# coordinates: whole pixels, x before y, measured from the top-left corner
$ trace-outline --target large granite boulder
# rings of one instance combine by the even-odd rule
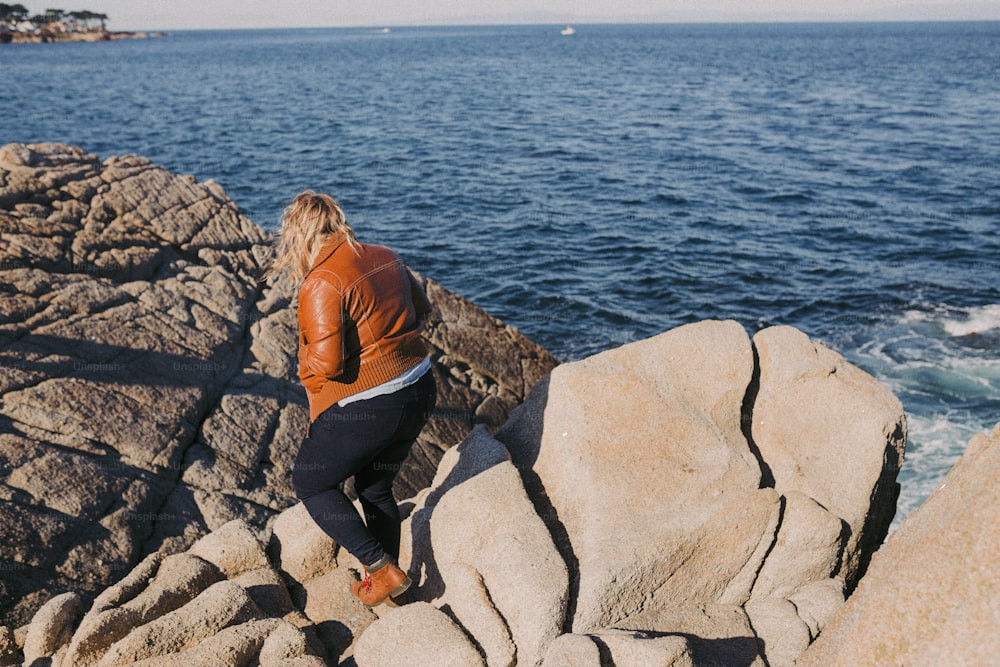
[[[741,431],[741,406],[754,370],[748,334],[735,321],[682,328],[560,367],[551,372],[548,384],[537,388],[498,434],[525,475],[532,496],[549,504],[543,511],[567,561],[574,565],[573,631],[587,631],[611,626],[641,611],[650,612],[654,606],[670,607],[724,594],[723,590],[706,591],[725,586],[742,570],[757,572],[778,520],[779,502],[773,491],[762,492],[753,512],[744,517],[729,507],[733,499],[742,504],[759,489],[760,471]],[[709,547],[719,571],[729,572],[729,578],[692,571],[673,578],[666,576]],[[707,521],[720,524],[692,539]]]
[[[806,667],[867,664],[906,665],[995,665],[1000,651],[1000,579],[997,575],[997,555],[1000,551],[1000,424],[989,434],[978,434],[968,443],[965,452],[933,494],[901,524],[872,559],[867,573],[854,593],[798,663]]]
[[[497,434],[522,472],[529,493],[570,570],[570,598],[566,629],[578,634],[597,634],[609,628],[690,635],[704,640],[690,645],[695,662],[752,663],[767,644],[781,648],[766,656],[771,664],[790,664],[843,601],[844,577],[854,577],[887,532],[896,495],[880,490],[895,481],[906,435],[902,407],[884,387],[831,351],[788,328],[764,330],[752,341],[735,322],[700,322],[559,367],[540,383]],[[850,478],[852,491],[833,502],[819,491],[834,488],[841,478]],[[790,422],[802,427],[796,444],[780,428],[782,414],[788,413]],[[796,457],[823,455],[824,466],[796,466]],[[787,360],[771,341],[784,337],[793,340]],[[857,525],[865,526],[870,538],[852,539]],[[801,477],[794,482],[782,473],[788,469]],[[854,413],[864,405],[864,420]],[[756,617],[763,631],[755,635]]]
[[[284,280],[265,288],[258,283],[270,236],[240,213],[218,184],[174,174],[138,156],[104,159],[62,144],[10,145],[0,148],[0,455],[0,619],[21,626],[48,599],[67,589],[89,596],[121,578],[148,553],[182,551],[204,534],[240,517],[259,532],[279,512],[294,504],[289,472],[309,419],[304,394],[297,380],[295,290]],[[426,337],[433,351],[440,398],[437,410],[406,463],[397,484],[397,497],[409,497],[428,484],[443,453],[479,422],[494,429],[557,360],[518,333],[430,279],[423,279],[434,309]]]

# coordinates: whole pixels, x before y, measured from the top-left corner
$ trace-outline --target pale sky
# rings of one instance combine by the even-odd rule
[[[45,8],[58,7],[67,11],[88,10],[108,14],[111,30],[172,30],[218,28],[315,27],[481,24],[638,22],[842,21],[919,20],[1000,20],[1000,1],[984,2],[972,0],[831,0],[821,3],[811,0],[510,0],[367,0],[280,0],[241,0],[233,3],[207,0],[65,0],[59,5],[53,0],[20,0],[33,13],[41,13]]]

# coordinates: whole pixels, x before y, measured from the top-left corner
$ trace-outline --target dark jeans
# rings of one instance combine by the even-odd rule
[[[400,513],[392,492],[393,481],[436,403],[436,388],[433,372],[429,370],[414,384],[393,393],[351,403],[343,407],[335,405],[320,414],[312,424],[299,452],[293,472],[293,483],[296,494],[321,529],[365,565],[371,565],[387,554],[397,560],[400,546]],[[354,505],[342,490],[342,483],[352,475],[365,516],[363,521]]]

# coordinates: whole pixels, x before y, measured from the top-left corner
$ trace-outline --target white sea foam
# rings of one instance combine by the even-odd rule
[[[1000,304],[990,304],[977,307],[967,308],[938,307],[929,309],[913,309],[906,311],[898,323],[915,325],[926,324],[935,325],[941,328],[944,332],[953,337],[959,337],[1000,332]]]
[[[890,388],[903,404],[908,423],[908,440],[904,463],[899,476],[901,491],[892,531],[937,488],[949,470],[961,456],[968,441],[975,433],[990,429],[1000,418],[1000,358],[995,341],[1000,341],[1000,304],[965,309],[946,306],[914,308],[878,323],[867,330],[854,332],[845,350],[850,360],[867,370]]]
[[[956,320],[950,319],[943,322],[944,330],[953,336],[966,336],[974,334],[981,334],[1000,331],[1000,304],[992,304],[968,310],[965,318]]]

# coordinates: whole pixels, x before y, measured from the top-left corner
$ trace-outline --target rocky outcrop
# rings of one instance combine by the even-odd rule
[[[902,407],[886,388],[833,352],[788,327],[763,330],[751,341],[735,322],[701,322],[554,369],[497,434],[523,474],[528,491],[570,570],[570,597],[565,630],[590,635],[614,628],[691,636],[694,661],[749,664],[769,645],[768,664],[790,664],[843,601],[843,589],[860,573],[852,564],[866,562],[872,542],[854,538],[853,517],[881,517],[869,525],[876,545],[887,533],[892,508],[870,506],[874,502],[895,503],[893,493],[879,493],[880,484],[895,483],[906,437]],[[869,491],[839,498],[837,505],[809,494],[814,489],[832,488],[845,475]],[[801,427],[794,447],[773,424],[784,416]],[[796,465],[797,455],[824,456],[824,467]],[[794,485],[774,472],[790,469],[800,476]],[[865,419],[855,416],[861,404]]]
[[[978,434],[968,443],[965,452],[934,493],[900,525],[871,561],[871,566],[852,597],[833,618],[821,637],[803,656],[800,664],[809,667],[849,665],[868,663],[899,665],[994,665],[1000,652],[1000,579],[996,575],[997,555],[1000,551],[1000,424],[989,434]]]
[[[415,582],[409,606],[364,609],[348,591],[361,566],[316,527],[300,504],[287,509],[271,524],[266,553],[242,522],[230,522],[180,555],[153,555],[99,599],[77,626],[78,601],[58,597],[23,631],[57,667],[67,664],[118,664],[139,658],[158,665],[223,647],[241,657],[231,664],[254,664],[272,632],[281,631],[281,651],[302,650],[295,660],[324,655],[329,664],[381,667],[426,659],[427,664],[509,665],[792,665],[844,603],[845,578],[860,573],[852,564],[868,562],[864,539],[852,540],[851,517],[892,516],[883,508],[864,508],[860,493],[828,508],[809,493],[847,475],[870,484],[869,500],[888,502],[878,486],[891,481],[902,453],[903,414],[889,391],[829,350],[788,328],[764,330],[752,342],[735,322],[701,322],[554,369],[494,435],[482,424],[443,456],[431,485],[405,504],[401,562]],[[808,410],[813,420],[843,435],[803,428],[796,448],[766,429],[780,411]],[[194,615],[211,619],[211,630],[184,630],[180,620]],[[805,452],[828,457],[824,468],[789,461]],[[787,359],[766,344],[784,338]],[[884,534],[888,527],[863,519],[859,525]],[[890,458],[867,457],[868,451],[893,452]],[[862,398],[864,420],[853,414]],[[831,401],[804,400],[825,393]]]
[[[424,278],[435,312],[426,338],[434,349],[442,409],[429,426],[400,489],[417,492],[405,503],[401,564],[416,582],[409,606],[366,609],[348,591],[361,566],[320,531],[288,491],[288,470],[307,416],[294,371],[294,294],[282,284],[262,291],[254,281],[267,236],[244,219],[216,186],[174,176],[136,157],[100,162],[75,148],[13,146],[0,153],[0,213],[10,297],[0,329],[4,353],[17,372],[5,377],[0,442],[6,561],[47,586],[15,610],[32,621],[0,629],[0,655],[48,665],[353,665],[367,667],[415,663],[478,665],[792,665],[836,616],[889,528],[905,437],[903,408],[887,389],[828,349],[788,326],[765,329],[751,339],[737,322],[703,321],[562,366],[507,327]],[[78,253],[93,267],[118,262],[109,276],[72,269]],[[48,236],[30,231],[59,223]],[[3,577],[8,589],[29,585]],[[93,602],[81,592],[104,590]]]
[[[774,327],[757,333],[753,340],[759,359],[759,389],[753,405],[752,439],[762,458],[766,484],[787,495],[798,492],[815,502],[807,508],[798,503],[794,511],[813,514],[811,525],[822,523],[817,511],[825,508],[827,529],[811,535],[797,534],[794,539],[832,542],[838,518],[846,541],[840,554],[842,562],[834,568],[852,590],[867,565],[867,560],[882,543],[895,512],[898,489],[895,479],[901,463],[905,431],[904,420],[886,417],[900,414],[900,402],[887,390],[872,383],[872,378],[831,350],[814,344],[802,333],[789,327]],[[883,441],[883,449],[872,445]],[[781,541],[787,544],[792,534]],[[853,462],[845,469],[844,461]]]
[[[46,32],[0,32],[0,44],[50,43],[55,42],[92,42],[115,41],[130,39],[145,39],[153,37],[164,37],[164,32],[128,32],[118,31],[114,32],[106,31],[71,32],[60,33]]]
[[[136,156],[100,159],[78,148],[57,144],[0,147],[0,472],[0,612],[14,627],[23,623],[48,599],[68,589],[88,597],[125,576],[147,553],[183,551],[201,536],[239,517],[260,534],[274,516],[294,503],[289,471],[309,417],[296,375],[294,290],[282,281],[267,289],[257,283],[270,238],[242,214],[218,184],[175,174]],[[438,409],[408,459],[397,485],[397,496],[409,497],[428,484],[443,453],[479,422],[495,429],[557,360],[521,335],[429,279],[423,279],[434,308],[426,337],[433,349],[439,389]]]
[[[281,575],[270,566],[261,543],[242,521],[230,522],[197,543],[186,553],[163,557],[155,553],[120,582],[104,591],[80,619],[80,600],[74,592],[53,598],[38,611],[27,631],[24,652],[25,664],[40,664],[112,667],[116,665],[245,665],[254,660],[261,664],[272,664],[325,665],[325,652],[306,617],[295,608]]]

